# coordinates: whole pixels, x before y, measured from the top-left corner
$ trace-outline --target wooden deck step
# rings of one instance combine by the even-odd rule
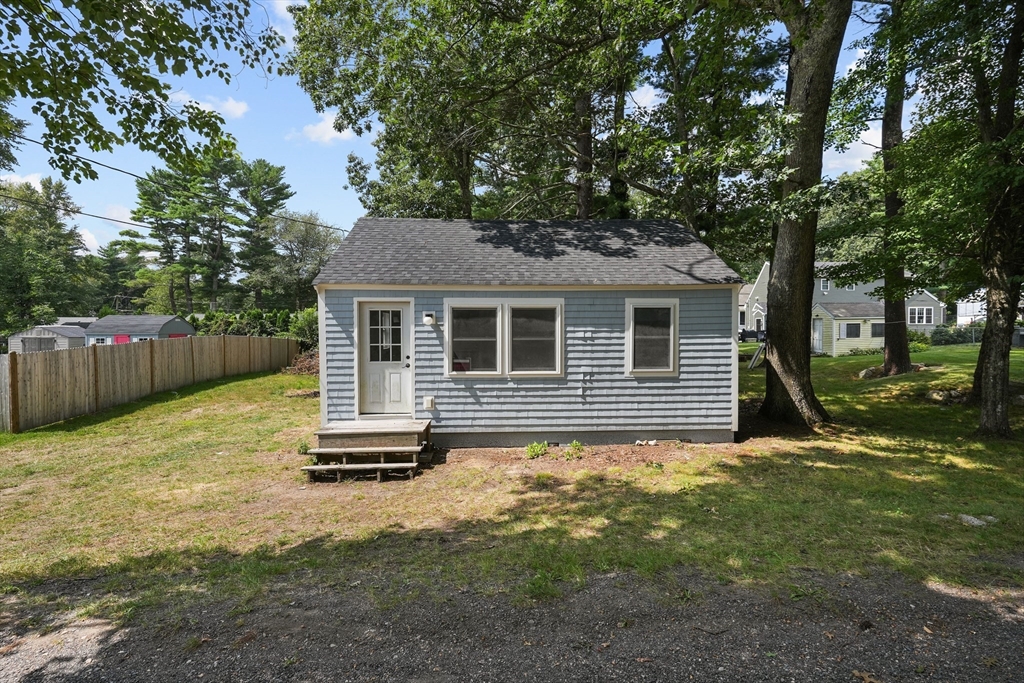
[[[315,448],[309,449],[309,453],[314,455],[375,454],[397,454],[418,453],[422,451],[422,446],[381,446],[379,447],[347,447]]]
[[[411,462],[391,462],[387,463],[368,463],[346,464],[317,465],[303,466],[302,471],[335,471],[389,469],[416,467],[419,463]]]
[[[336,481],[340,483],[343,473],[349,471],[377,471],[377,482],[383,481],[383,472],[387,469],[408,469],[409,480],[413,479],[418,468],[418,462],[389,462],[319,465],[304,466],[300,469],[306,471],[311,483],[315,472],[335,472],[337,476]]]

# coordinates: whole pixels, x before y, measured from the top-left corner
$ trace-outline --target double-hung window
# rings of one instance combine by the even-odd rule
[[[909,307],[908,312],[907,324],[926,325],[933,324],[933,307]]]
[[[822,292],[828,292],[830,289],[830,280],[822,278],[820,281],[820,288]]]
[[[885,323],[871,323],[871,337],[876,338],[885,337]]]
[[[633,376],[666,376],[678,374],[678,300],[636,299],[626,299],[626,374]]]
[[[452,307],[449,312],[450,337],[449,370],[453,373],[488,372],[493,373],[499,372],[498,362],[500,353],[499,348],[499,337],[500,307],[495,305],[487,307]]]
[[[562,362],[564,339],[562,316],[563,300],[477,300],[468,299],[446,301],[447,321],[445,326],[447,347],[446,360],[449,376],[469,375],[522,376],[559,376],[563,374]]]
[[[852,339],[861,337],[861,323],[844,323],[840,323],[840,339]]]

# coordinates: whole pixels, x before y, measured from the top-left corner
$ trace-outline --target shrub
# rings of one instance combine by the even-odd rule
[[[930,346],[926,344],[920,342],[914,341],[909,344],[909,353],[918,353],[930,350]]]
[[[944,345],[974,343],[980,343],[984,327],[978,326],[959,327],[943,326],[934,328],[931,337],[932,344],[937,345]]]
[[[861,348],[857,347],[851,349],[843,355],[850,356],[859,356],[878,355],[883,353],[883,348],[877,347]]]
[[[547,454],[548,448],[548,443],[546,442],[533,442],[526,447],[526,457],[529,459],[537,459]]]
[[[926,346],[930,346],[932,342],[931,338],[927,333],[914,330],[908,330],[907,333],[908,342],[911,344],[918,343]]]
[[[300,348],[304,351],[318,347],[319,331],[319,325],[317,308],[311,307],[300,311],[292,316],[289,333],[299,341]]]

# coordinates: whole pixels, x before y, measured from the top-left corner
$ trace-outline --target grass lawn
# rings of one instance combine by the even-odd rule
[[[49,600],[82,613],[128,618],[136,608],[171,605],[201,596],[247,601],[285,584],[372,586],[382,602],[431,591],[437,583],[537,598],[557,595],[594,572],[631,569],[649,577],[682,562],[728,581],[790,586],[796,569],[865,573],[889,567],[915,580],[972,585],[1024,585],[1024,442],[973,440],[977,410],[960,405],[935,405],[924,400],[927,390],[969,387],[978,347],[938,347],[913,359],[942,366],[899,378],[859,381],[855,374],[881,357],[813,358],[814,385],[836,422],[814,433],[760,423],[751,410],[763,385],[763,369],[749,371],[741,363],[742,437],[739,444],[586,448],[579,459],[566,459],[559,449],[530,461],[521,449],[456,451],[413,481],[357,481],[307,485],[298,468],[307,460],[296,451],[318,425],[318,401],[286,396],[292,390],[314,388],[315,378],[261,374],[210,383],[20,435],[0,435],[0,587],[9,606]],[[100,587],[89,594],[54,594],[51,580],[86,578]],[[1024,351],[1014,350],[1012,366],[1018,389],[1024,382]],[[959,513],[999,519],[983,527],[969,527],[958,520]],[[1014,428],[1024,434],[1024,409],[1012,408]]]

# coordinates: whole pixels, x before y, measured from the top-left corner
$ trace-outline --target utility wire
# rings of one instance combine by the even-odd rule
[[[169,185],[114,166],[78,155],[69,153],[67,156],[114,171],[171,191],[177,192],[180,188],[175,188]],[[270,217],[302,224],[334,230],[344,233],[349,231],[339,227],[270,213]],[[225,206],[232,203],[227,201],[222,198],[205,195],[185,188],[184,192],[197,198],[218,202]],[[20,135],[14,133],[13,137],[47,148],[43,142]],[[125,223],[125,221],[115,221]]]
[[[71,208],[66,206],[54,204],[49,204],[6,194],[0,192],[0,197],[46,209],[52,209],[71,214],[81,215],[94,218],[149,230],[155,229],[150,225],[94,214]],[[233,241],[226,239],[224,241],[233,246],[237,246],[243,243],[241,240]]]
[[[149,230],[154,229],[149,225],[143,224],[90,213],[64,206],[55,204],[49,204],[6,194],[0,192],[0,198],[4,198],[19,202],[28,204],[47,209],[54,209],[66,213],[71,213],[136,227],[143,228]]]

